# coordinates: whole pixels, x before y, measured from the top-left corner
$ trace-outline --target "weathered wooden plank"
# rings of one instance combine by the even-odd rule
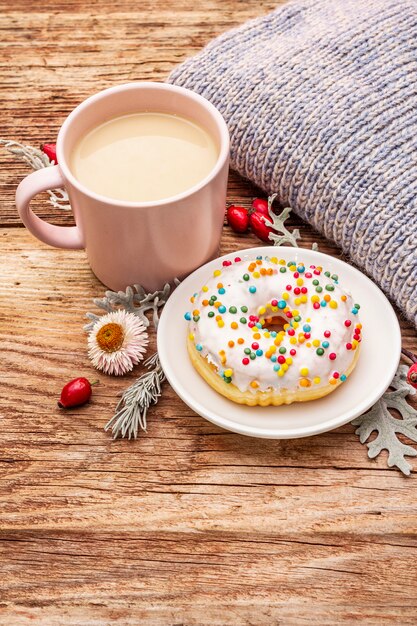
[[[378,536],[365,543],[334,534],[318,534],[293,537],[266,534],[262,529],[249,533],[199,532],[147,533],[141,529],[135,532],[120,532],[117,538],[110,532],[78,533],[26,532],[7,534],[2,542],[6,576],[12,581],[2,599],[4,611],[12,608],[25,624],[30,618],[55,619],[59,623],[105,623],[110,617],[117,623],[134,623],[139,617],[151,624],[179,623],[206,624],[266,623],[268,617],[279,623],[326,624],[356,621],[373,624],[392,623],[412,624],[417,606],[413,591],[415,582],[414,571],[415,549],[400,540],[381,545]],[[405,596],[408,602],[399,603],[397,598]],[[389,581],[380,573],[389,571]],[[308,597],[314,601],[307,604]]]
[[[0,563],[0,624],[186,624],[190,626],[236,624],[415,624],[416,490],[416,479],[386,468],[385,457],[370,462],[349,425],[310,439],[278,442],[247,438],[223,431],[192,413],[167,386],[157,409],[150,412],[148,433],[135,442],[114,441],[101,429],[113,411],[117,397],[140,370],[120,380],[99,374],[91,405],[63,413],[55,405],[62,384],[76,375],[93,376],[83,332],[84,316],[104,289],[88,268],[84,252],[55,250],[38,242],[21,227],[14,205],[14,190],[28,169],[0,147],[0,343]],[[0,0],[0,76],[2,87],[2,116],[0,136],[36,145],[54,139],[64,118],[82,99],[107,86],[132,80],[163,80],[176,63],[193,54],[218,33],[276,7],[272,0],[211,0],[191,6],[188,0],[143,0],[52,1]],[[248,206],[258,190],[232,172],[228,192],[229,201]],[[338,249],[294,216],[290,226],[301,228],[301,246],[310,247],[315,240],[322,251],[341,257]],[[227,252],[260,244],[252,234],[238,236],[225,226],[221,251]],[[51,209],[42,196],[33,203],[38,214],[58,224],[72,224],[72,215]],[[415,351],[417,344],[414,328],[402,320],[403,345]]]

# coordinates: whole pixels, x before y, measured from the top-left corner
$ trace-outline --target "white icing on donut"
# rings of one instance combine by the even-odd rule
[[[361,327],[358,317],[358,308],[351,295],[338,284],[338,278],[316,266],[305,267],[300,261],[296,266],[274,257],[248,257],[216,270],[199,292],[191,297],[192,309],[184,315],[189,321],[190,337],[203,358],[216,367],[218,373],[227,382],[231,382],[241,391],[298,390],[336,385],[344,381],[360,341]],[[284,329],[275,328],[266,321],[271,316],[286,320]],[[251,320],[250,316],[259,317],[259,321]]]

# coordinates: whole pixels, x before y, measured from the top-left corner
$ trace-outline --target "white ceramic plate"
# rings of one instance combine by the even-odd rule
[[[334,429],[350,421],[370,408],[386,390],[393,378],[400,358],[401,338],[398,320],[390,303],[378,287],[362,273],[345,263],[327,255],[310,250],[286,247],[274,248],[268,246],[237,251],[210,262],[195,271],[178,286],[165,305],[159,324],[157,341],[160,360],[168,381],[185,403],[197,413],[220,427],[249,436],[281,439],[308,436]],[[338,274],[340,284],[352,293],[354,299],[361,303],[360,320],[363,326],[363,340],[357,366],[347,382],[325,397],[318,400],[275,407],[250,407],[237,404],[216,393],[194,369],[189,359],[186,346],[187,325],[183,313],[189,309],[189,297],[201,288],[216,267],[220,267],[223,260],[237,256],[243,257],[247,255],[272,255],[289,260],[301,261],[307,264],[313,263]]]

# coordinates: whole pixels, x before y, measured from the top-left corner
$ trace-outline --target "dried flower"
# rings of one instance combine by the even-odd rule
[[[129,371],[143,359],[148,343],[148,334],[142,321],[134,314],[121,310],[117,310],[101,317],[96,321],[88,337],[89,357],[96,368],[108,374],[122,375]]]

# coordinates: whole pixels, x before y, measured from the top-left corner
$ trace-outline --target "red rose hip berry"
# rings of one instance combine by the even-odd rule
[[[55,162],[56,165],[58,162],[56,151],[56,144],[47,144],[47,143],[41,145],[41,150],[47,155],[50,160]]]
[[[249,218],[251,227],[254,234],[260,239],[265,242],[270,242],[269,235],[273,230],[268,225],[268,223],[272,223],[271,219],[265,215],[257,212],[252,212]]]
[[[268,207],[269,209],[268,201],[265,199],[259,198],[255,198],[252,203],[252,209],[256,212],[262,214],[266,216],[269,216],[269,212]]]
[[[91,383],[86,378],[80,377],[70,381],[63,387],[58,405],[61,408],[69,408],[83,405],[90,400],[92,393],[92,385],[96,384],[98,381]]]
[[[249,215],[248,210],[244,207],[240,206],[230,205],[227,209],[226,214],[228,223],[235,233],[244,233],[248,231],[249,225]]]
[[[407,375],[407,382],[416,389],[417,389],[417,363],[414,363],[409,369]]]

